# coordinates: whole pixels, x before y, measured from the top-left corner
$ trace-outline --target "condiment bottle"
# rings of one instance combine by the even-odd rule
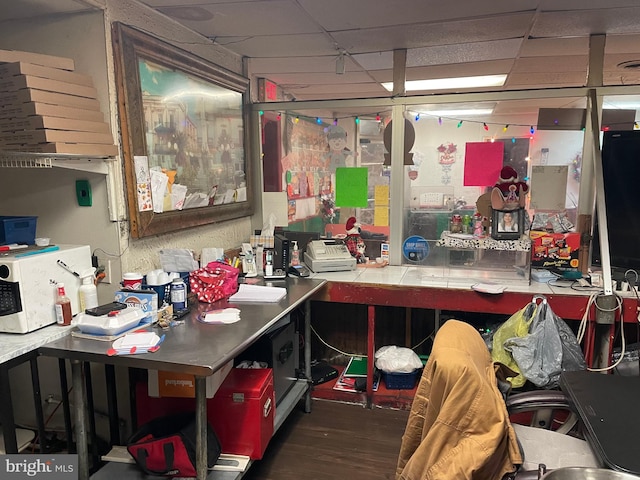
[[[461,233],[462,231],[462,219],[461,215],[457,214],[454,214],[451,218],[450,232],[453,233]]]
[[[72,313],[71,300],[66,295],[64,285],[63,283],[57,283],[57,296],[55,302],[55,306],[56,320],[57,324],[62,325],[70,325],[72,318]]]
[[[483,219],[482,215],[478,212],[474,214],[473,221],[473,233],[474,237],[482,237],[484,232]]]
[[[293,247],[291,261],[291,265],[294,266],[298,266],[299,264],[299,251],[297,241],[293,241]]]

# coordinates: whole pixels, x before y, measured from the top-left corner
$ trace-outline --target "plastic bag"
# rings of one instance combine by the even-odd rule
[[[375,352],[375,364],[377,368],[385,372],[392,373],[410,373],[415,370],[423,367],[422,361],[416,353],[409,348],[392,346],[383,346]]]
[[[504,343],[504,348],[511,353],[521,372],[526,378],[538,387],[549,388],[558,387],[560,374],[564,371],[582,370],[586,369],[586,363],[581,349],[573,332],[567,324],[553,312],[545,298],[535,310],[534,317],[531,323],[529,334],[523,337],[508,338]]]
[[[531,302],[514,314],[495,331],[493,336],[491,353],[493,362],[498,362],[506,366],[519,374],[515,377],[510,377],[511,385],[515,388],[521,387],[525,384],[527,379],[522,373],[510,351],[505,350],[505,343],[508,339],[524,337],[528,335],[530,326],[537,307],[536,303]]]

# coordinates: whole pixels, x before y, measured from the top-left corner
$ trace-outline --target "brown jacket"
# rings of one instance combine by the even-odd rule
[[[431,355],[420,380],[402,441],[396,473],[396,480],[501,480],[508,472],[514,472],[522,460],[514,431],[509,421],[504,399],[498,389],[494,366],[487,347],[476,329],[466,323],[450,319],[441,327],[436,336]]]

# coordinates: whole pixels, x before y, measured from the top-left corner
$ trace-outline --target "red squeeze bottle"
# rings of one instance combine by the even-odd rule
[[[56,320],[57,324],[62,325],[71,325],[72,315],[71,301],[66,295],[63,283],[57,283],[57,294],[55,302],[55,306]]]

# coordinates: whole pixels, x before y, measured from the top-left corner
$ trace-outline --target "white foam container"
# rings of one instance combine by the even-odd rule
[[[118,311],[113,315],[92,316],[83,312],[78,314],[71,323],[78,327],[82,333],[86,333],[100,335],[116,335],[134,327],[140,323],[147,315],[140,307],[128,307]]]

